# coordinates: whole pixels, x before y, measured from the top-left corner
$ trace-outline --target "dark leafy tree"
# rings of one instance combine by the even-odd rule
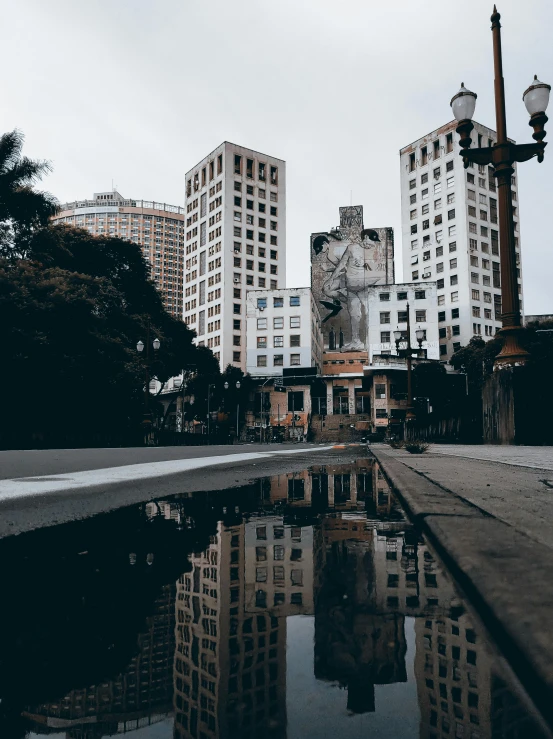
[[[136,352],[137,340],[145,341],[149,325],[151,339],[158,336],[162,347],[152,360],[151,374],[163,382],[197,360],[211,366],[215,361],[209,350],[199,351],[192,343],[194,333],[164,310],[159,294],[148,276],[148,268],[137,246],[119,239],[95,238],[80,230],[55,227],[36,231],[30,240],[28,260],[0,260],[0,320],[3,327],[4,352],[0,372],[4,388],[13,386],[18,391],[4,393],[0,400],[3,421],[0,440],[5,447],[14,444],[49,444],[140,443],[141,435],[133,436],[133,431],[138,430],[143,407],[145,373],[143,356]]]
[[[0,256],[11,258],[20,258],[26,256],[29,246],[29,241],[36,229],[46,225],[50,217],[58,211],[58,202],[51,194],[34,189],[36,184],[51,168],[48,162],[30,159],[22,155],[24,137],[20,131],[16,130],[0,136]]]

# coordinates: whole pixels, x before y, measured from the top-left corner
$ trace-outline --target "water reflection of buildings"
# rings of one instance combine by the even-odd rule
[[[285,700],[285,665],[286,621],[276,615],[257,599],[250,612],[246,610],[246,524],[225,527],[221,522],[208,550],[192,558],[193,571],[181,578],[177,586],[177,648],[175,660],[175,737],[267,736],[276,738],[285,736],[286,715]]]
[[[416,652],[414,664],[421,715],[420,739],[487,739],[512,736],[539,736],[525,726],[526,716],[505,683],[497,676],[486,646],[474,629],[452,587],[423,541],[403,518],[377,463],[361,459],[352,465],[317,466],[308,471],[274,477],[238,494],[186,496],[149,505],[148,514],[198,534],[190,570],[180,576],[175,587],[165,586],[139,642],[139,653],[125,672],[104,684],[71,692],[63,700],[33,709],[34,726],[45,731],[65,730],[74,739],[94,739],[154,722],[174,711],[175,739],[286,738],[286,676],[287,616],[315,616],[314,670],[316,679],[346,687],[342,707],[352,713],[376,712],[375,686],[407,682],[405,619],[414,618]],[[194,528],[199,521],[210,522],[211,542]]]
[[[152,615],[147,618],[147,630],[138,635],[138,652],[123,673],[100,684],[73,690],[60,700],[36,706],[24,714],[32,723],[34,732],[45,733],[64,731],[72,739],[89,739],[127,732],[161,721],[172,713],[173,676],[172,671],[175,646],[175,585],[163,586],[160,596],[156,599]]]

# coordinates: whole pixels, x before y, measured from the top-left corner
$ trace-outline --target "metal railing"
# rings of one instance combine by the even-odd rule
[[[185,214],[185,208],[155,201],[135,200],[105,200],[101,201],[93,200],[81,200],[60,204],[60,211],[71,210],[82,208],[95,208],[100,209],[104,207],[129,207],[141,209],[150,209],[159,210],[171,213],[181,214]]]

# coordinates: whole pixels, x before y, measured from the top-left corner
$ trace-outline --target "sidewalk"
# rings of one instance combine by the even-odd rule
[[[553,466],[547,449],[528,456],[523,448],[516,448],[518,459],[547,467],[519,466],[511,462],[512,447],[433,446],[427,454],[414,455],[382,445],[370,446],[394,491],[403,502],[411,518],[417,523],[444,560],[500,649],[507,658],[515,674],[549,724],[553,727],[553,636],[550,625],[553,601]],[[477,453],[488,458],[478,460]]]
[[[553,470],[553,447],[549,446],[539,447],[519,446],[476,445],[438,444],[432,444],[431,453],[453,456],[459,456],[511,465]]]

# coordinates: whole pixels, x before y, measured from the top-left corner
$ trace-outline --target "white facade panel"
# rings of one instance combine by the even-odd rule
[[[196,343],[211,348],[223,369],[229,364],[246,369],[246,294],[249,289],[277,289],[285,286],[286,264],[286,165],[283,161],[225,141],[186,174],[186,255],[191,261],[185,277],[185,304],[190,298],[190,309],[184,313],[184,319],[197,333]]]
[[[322,365],[322,344],[321,319],[310,288],[288,288],[276,290],[252,290],[247,292],[246,335],[246,371],[253,376],[281,376],[284,368],[303,367],[316,367],[319,373]]]

